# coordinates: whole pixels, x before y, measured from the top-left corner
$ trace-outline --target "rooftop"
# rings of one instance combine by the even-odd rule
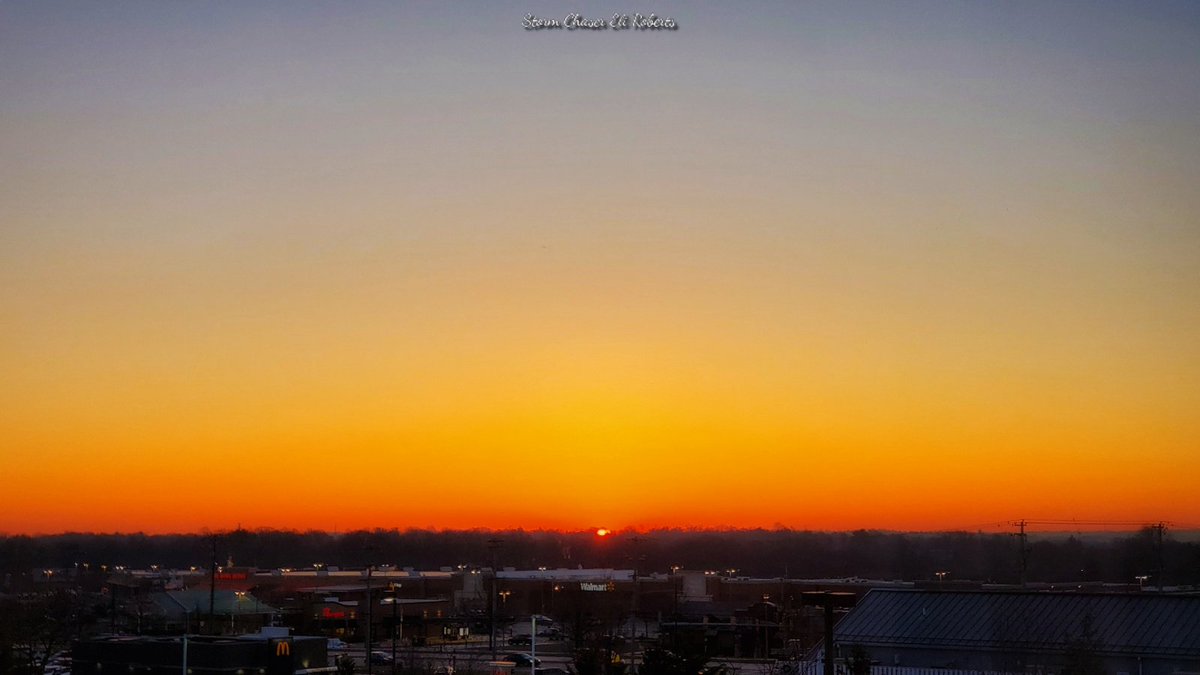
[[[1200,657],[1200,596],[1043,592],[963,591],[927,591],[876,589],[869,591],[835,629],[839,643],[873,646],[919,646],[964,649],[1016,649],[1032,651],[1060,651],[1083,636],[1086,618],[1090,617],[1092,638],[1099,653],[1108,654]]]

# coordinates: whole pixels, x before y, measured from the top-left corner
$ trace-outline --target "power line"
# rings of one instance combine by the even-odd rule
[[[1027,526],[1032,525],[1134,525],[1152,529],[1155,535],[1155,544],[1158,566],[1157,580],[1161,592],[1163,583],[1162,579],[1164,567],[1163,558],[1163,540],[1167,524],[1164,520],[1154,524],[1149,524],[1144,521],[1125,521],[1044,519],[1040,520],[1020,519],[1009,521],[1009,525],[1017,527],[1019,531],[1014,535],[1018,538],[1020,563],[1019,572],[1019,582],[1022,586],[1026,585],[1029,560],[1029,556],[1032,550],[1028,542]]]

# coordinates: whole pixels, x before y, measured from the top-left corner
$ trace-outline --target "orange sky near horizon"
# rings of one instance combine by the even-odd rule
[[[738,9],[716,2],[661,3],[682,25],[674,34],[532,34],[519,29],[523,11],[558,12],[558,4],[534,2],[531,8],[367,5],[294,8],[128,5],[63,10],[37,3],[0,5],[0,406],[0,533],[399,528],[614,528],[699,527],[936,530],[1023,519],[1200,524],[1200,118],[1200,10],[1156,3],[1067,13],[1062,6],[798,6]],[[595,2],[588,14],[610,15],[617,5]]]

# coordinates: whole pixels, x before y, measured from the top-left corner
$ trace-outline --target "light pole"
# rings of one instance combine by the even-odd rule
[[[368,674],[372,673],[371,630],[371,624],[373,616],[371,601],[371,582],[373,567],[368,565],[366,572],[366,620],[365,639],[364,643],[365,647],[366,662]]]
[[[241,604],[246,594],[246,591],[235,591],[236,601],[231,611],[231,633],[236,634],[236,615],[240,613],[241,608]]]
[[[397,606],[399,603],[398,594],[401,584],[393,582],[391,586],[392,598],[391,596],[392,612],[392,636],[391,655],[392,659],[391,668],[392,674],[394,675],[396,671],[396,654],[397,632]],[[402,622],[400,625],[400,634],[402,637]]]
[[[182,666],[181,675],[188,675],[188,634],[190,631],[190,611],[185,608],[185,627],[182,638]]]
[[[536,675],[536,667],[537,663],[536,652],[536,639],[537,635],[536,624],[536,615],[531,615],[531,635],[530,642],[531,652],[530,675]]]
[[[682,567],[678,565],[672,565],[670,568],[671,572],[672,594],[672,621],[678,623],[679,599],[680,591],[679,586],[680,580],[679,573]],[[672,629],[677,632],[677,626]]]
[[[500,637],[502,640],[505,634],[511,636],[512,628],[511,624],[507,623],[507,600],[511,595],[511,591],[507,590],[503,590],[496,593],[499,599],[500,603],[499,607],[497,611],[501,619],[505,621],[505,628],[500,628]]]
[[[939,590],[943,585],[944,577],[949,573],[946,571],[938,571],[934,573],[936,577],[937,576],[939,580]]]
[[[496,550],[503,545],[503,539],[495,538],[487,540],[487,546],[489,550],[491,584],[488,592],[489,628],[489,644],[492,660],[496,660],[496,599],[497,583]]]

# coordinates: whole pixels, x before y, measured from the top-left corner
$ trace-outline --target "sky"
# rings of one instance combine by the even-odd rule
[[[1192,2],[598,2],[4,2],[0,15],[0,532],[182,532],[232,528],[558,528],[747,527],[965,529],[1019,518],[1200,524],[1200,4]],[[678,23],[674,31],[524,31],[524,16],[560,19],[575,11],[590,19],[653,12]]]

